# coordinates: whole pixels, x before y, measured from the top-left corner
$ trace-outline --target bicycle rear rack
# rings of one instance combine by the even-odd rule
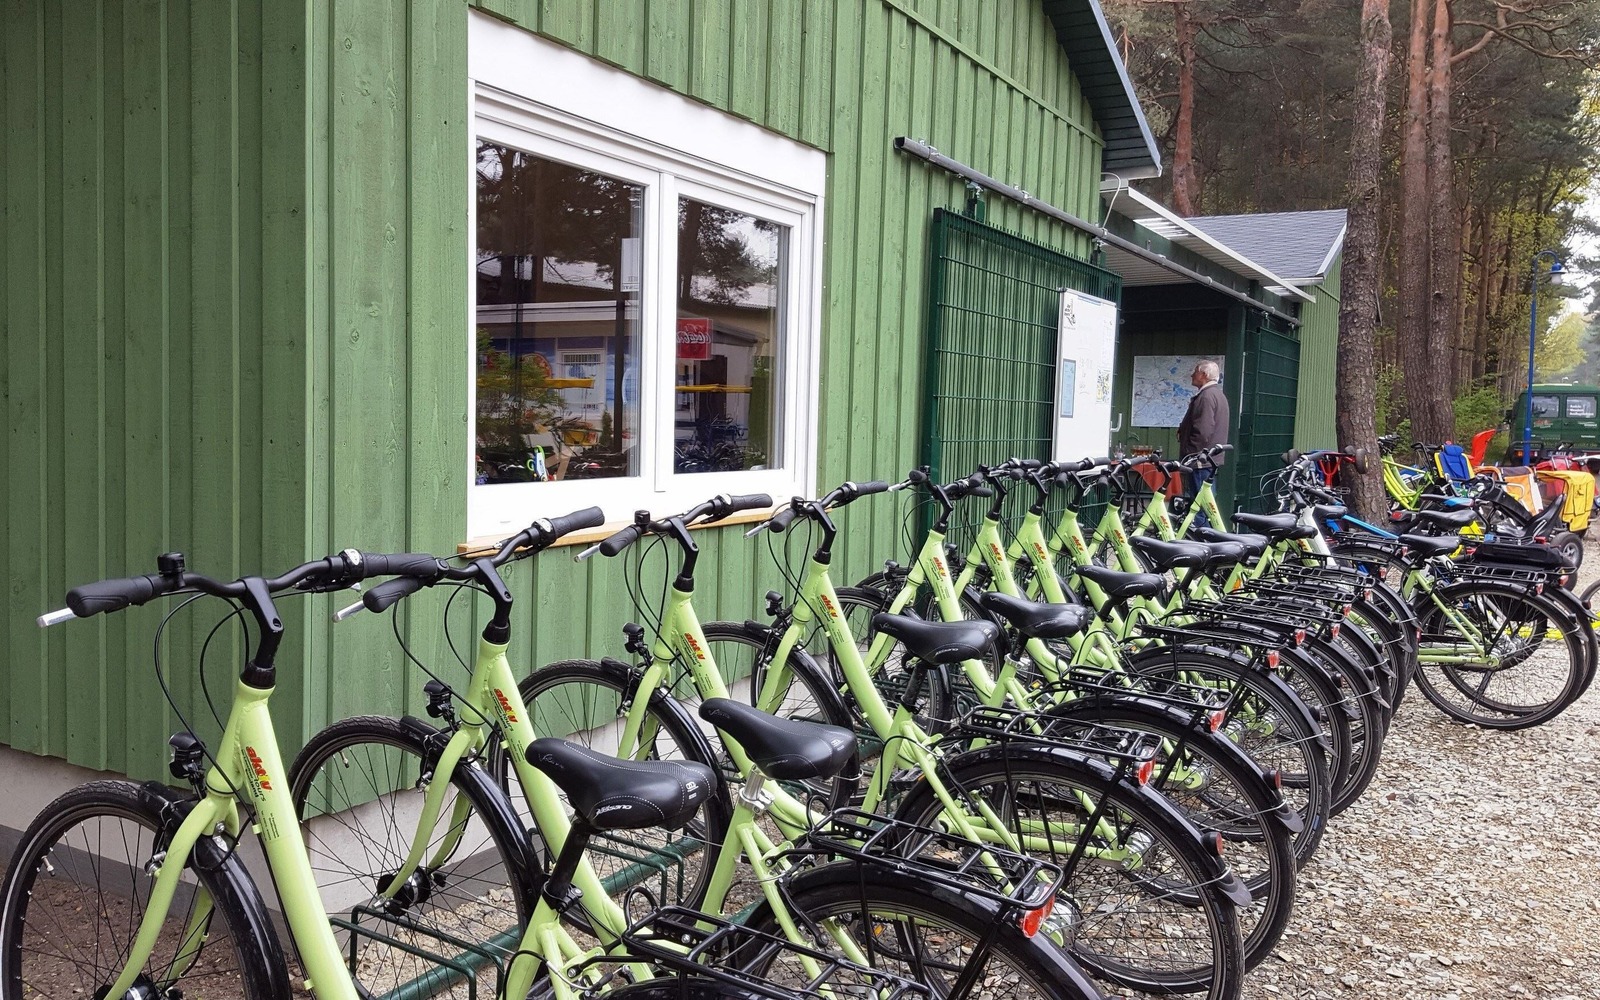
[[[1053,898],[1063,878],[1060,865],[967,840],[961,836],[851,808],[842,808],[828,815],[806,834],[794,853],[814,853],[853,860],[864,865],[881,868],[998,903],[1004,910],[1034,910]]]
[[[837,955],[797,945],[786,939],[687,908],[672,906],[659,909],[629,927],[621,938],[621,954],[603,955],[580,966],[611,965],[632,960],[675,974],[686,985],[688,976],[714,980],[775,1000],[839,1000],[846,997],[878,1000],[927,1000],[932,996],[927,987],[894,974],[854,964]],[[589,989],[584,996],[599,996],[624,974],[619,967]],[[802,968],[801,958],[814,962],[815,974]]]
[[[1159,738],[1085,720],[1060,717],[1042,712],[1027,712],[979,705],[955,723],[951,735],[1000,743],[1024,743],[1068,750],[1123,766],[1134,767],[1154,759],[1159,751]]]

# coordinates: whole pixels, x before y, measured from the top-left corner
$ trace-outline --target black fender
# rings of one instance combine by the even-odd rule
[[[192,867],[204,869],[214,878],[222,881],[238,905],[246,926],[233,931],[253,936],[267,958],[267,968],[259,971],[270,979],[270,995],[288,997],[292,991],[285,952],[266,904],[233,844],[220,842],[217,836],[203,835],[195,842],[192,857]],[[152,780],[139,784],[139,799],[161,818],[163,834],[170,838],[197,803],[191,794],[172,789]]]
[[[1164,796],[1129,779],[1118,779],[1115,769],[1103,761],[1066,750],[1034,744],[1011,742],[996,743],[957,754],[942,762],[941,773],[951,775],[949,785],[957,789],[965,786],[959,775],[963,769],[978,765],[987,766],[994,762],[1047,761],[1104,788],[1118,787],[1125,793],[1137,797],[1142,805],[1181,835],[1191,840],[1205,860],[1209,882],[1215,885],[1238,906],[1251,906],[1252,897],[1247,887],[1231,870],[1217,851],[1216,842],[1201,832]],[[902,799],[896,818],[914,820],[918,799],[932,796],[925,776],[921,776]]]
[[[1106,704],[1115,704],[1119,710],[1148,720],[1151,724],[1191,734],[1191,741],[1203,747],[1206,753],[1229,762],[1246,775],[1264,801],[1276,803],[1269,815],[1293,835],[1304,830],[1304,821],[1283,798],[1280,787],[1273,777],[1235,743],[1212,730],[1206,717],[1196,718],[1195,711],[1162,700],[1159,694],[1130,692],[1126,695],[1105,693],[1076,698],[1048,709],[1048,715],[1093,720]]]
[[[530,832],[520,819],[496,776],[475,760],[463,760],[456,765],[453,775],[476,796],[474,803],[481,821],[493,828],[516,853],[515,861],[519,870],[517,876],[530,906],[536,900],[544,882],[544,872]],[[412,716],[403,716],[398,720],[403,729],[418,740],[423,750],[422,757],[431,764],[435,763],[452,735],[452,731],[443,729],[425,720]]]

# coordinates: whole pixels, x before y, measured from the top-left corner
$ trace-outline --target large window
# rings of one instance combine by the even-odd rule
[[[472,14],[470,48],[474,98],[471,410],[471,475],[468,529],[473,536],[506,533],[538,517],[593,503],[620,521],[638,507],[667,513],[719,493],[769,492],[777,498],[811,491],[815,460],[821,194],[826,172],[822,154],[488,18]]]

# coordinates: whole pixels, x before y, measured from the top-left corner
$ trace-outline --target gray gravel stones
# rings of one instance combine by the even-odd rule
[[[1301,874],[1293,923],[1276,953],[1249,976],[1244,994],[1248,1000],[1341,997],[1454,1000],[1476,997],[1589,1000],[1600,996],[1600,764],[1600,693],[1592,691],[1562,716],[1534,730],[1504,733],[1451,724],[1413,689],[1398,713],[1370,791],[1334,822],[1319,852]],[[1583,581],[1600,576],[1600,547],[1590,543]]]

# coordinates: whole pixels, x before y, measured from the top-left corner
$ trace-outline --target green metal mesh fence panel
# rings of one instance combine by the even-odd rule
[[[1119,302],[1121,282],[1116,274],[1032,241],[944,209],[936,209],[933,220],[928,349],[925,380],[924,459],[936,479],[946,480],[971,472],[978,463],[994,463],[1012,456],[1047,457],[1050,448],[1056,373],[1055,357],[1060,289],[1067,288]]]
[[[1247,320],[1244,349],[1246,354],[1238,446],[1239,477],[1237,488],[1241,510],[1258,512],[1275,509],[1275,498],[1261,494],[1262,477],[1282,467],[1281,454],[1293,447],[1298,393],[1300,343],[1297,330],[1271,316]]]
[[[932,272],[929,288],[929,336],[925,372],[923,460],[936,480],[945,481],[971,473],[979,463],[994,464],[1012,456],[1048,458],[1052,437],[1060,292],[1064,287],[1120,303],[1121,281],[1117,275],[1077,258],[964,215],[937,208],[932,224]],[[958,511],[948,537],[963,550],[984,508],[975,500]],[[1020,515],[1028,504],[1027,490],[1017,490],[1007,505],[1007,520]],[[1098,521],[1101,500],[1083,513],[1089,526]]]

